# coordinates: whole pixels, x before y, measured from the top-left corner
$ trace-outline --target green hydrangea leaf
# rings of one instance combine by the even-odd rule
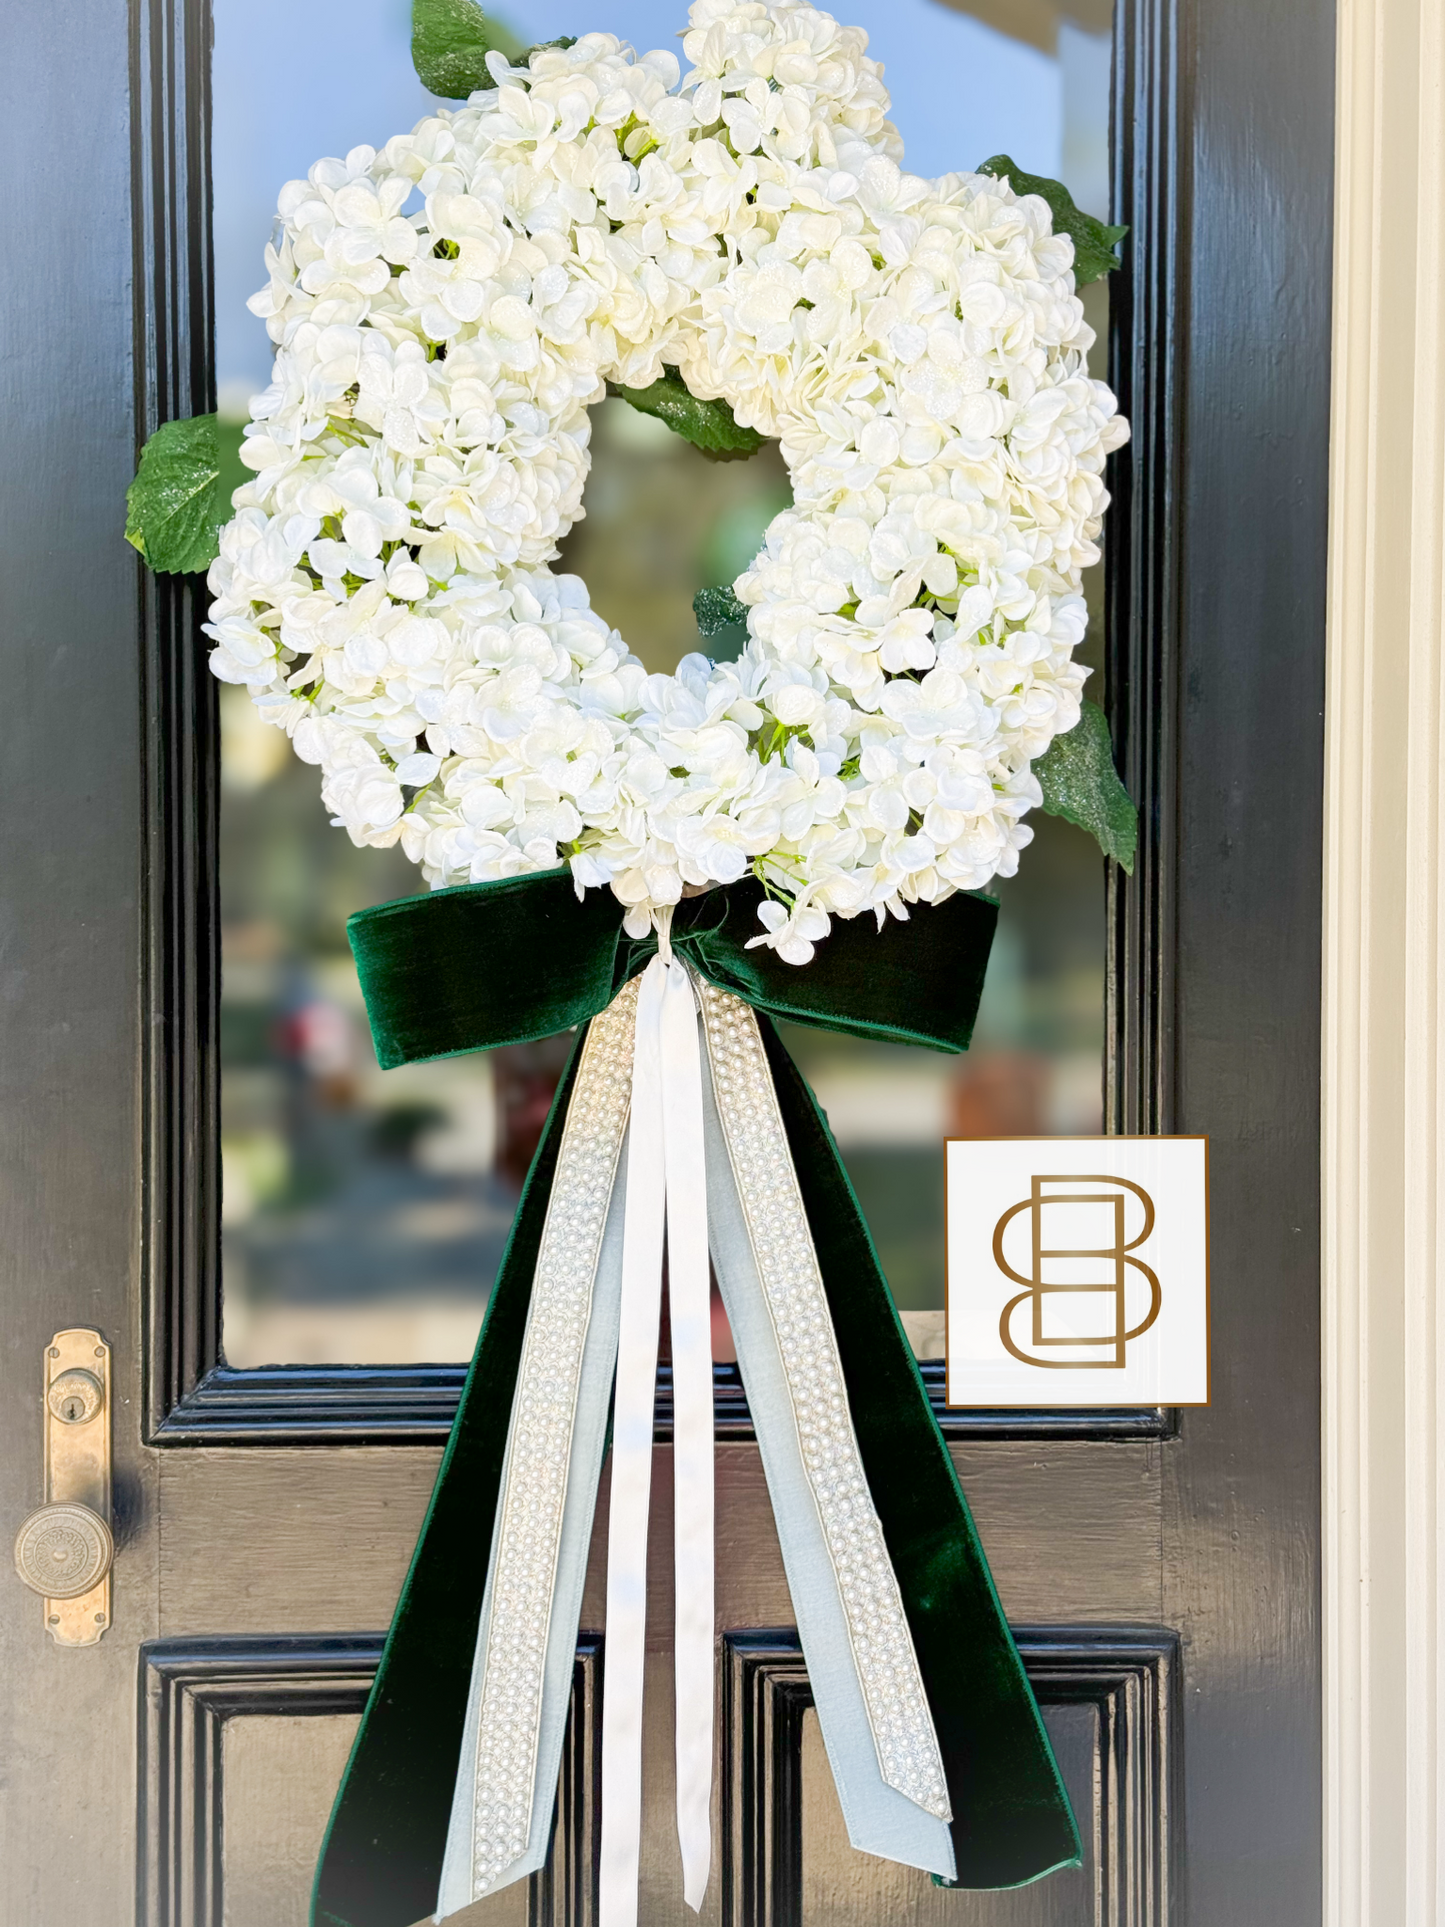
[[[715,636],[730,626],[746,623],[747,609],[728,584],[701,589],[693,599],[693,608],[700,634],[705,637]]]
[[[193,573],[205,571],[218,552],[218,531],[230,517],[229,493],[223,484],[221,452],[214,413],[163,424],[145,443],[135,479],[127,491],[126,537],[156,572]]]
[[[762,446],[765,438],[755,430],[738,425],[728,404],[722,400],[702,400],[691,394],[676,367],[666,366],[660,379],[640,390],[609,384],[609,392],[622,398],[633,407],[664,422],[666,426],[708,454],[724,456],[751,455]]]
[[[1058,181],[1025,173],[1007,155],[997,155],[981,163],[977,171],[998,179],[1008,179],[1016,195],[1039,195],[1050,207],[1054,232],[1068,235],[1074,243],[1074,273],[1076,286],[1084,286],[1119,267],[1116,245],[1128,234],[1128,227],[1108,225],[1077,208],[1067,188]]]
[[[1132,875],[1137,839],[1137,811],[1116,772],[1108,723],[1100,706],[1084,698],[1078,725],[1053,739],[1046,753],[1031,766],[1043,792],[1043,810],[1073,823],[1093,835],[1103,851]]]
[[[448,99],[464,99],[476,90],[491,88],[494,84],[484,60],[490,50],[509,51],[473,0],[413,0],[411,49],[414,66],[423,85],[434,95]]]

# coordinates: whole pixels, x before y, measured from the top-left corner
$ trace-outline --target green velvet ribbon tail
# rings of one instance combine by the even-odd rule
[[[751,1003],[760,1019],[833,1317],[856,1433],[907,1613],[948,1776],[959,1886],[1017,1886],[1079,1860],[1079,1837],[1038,1710],[1010,1634],[970,1515],[854,1193],[822,1114],[768,1018],[958,1052],[968,1045],[997,913],[993,901],[962,894],[878,932],[871,920],[840,921],[805,969],[784,964],[768,949],[749,950],[762,891],[750,879],[677,905],[672,942],[706,978]],[[533,1275],[577,1059],[575,1050],[530,1172],[428,1511],[324,1843],[313,1900],[312,1927],[408,1927],[435,1908],[503,1462]],[[655,953],[656,940],[626,941],[610,893],[591,890],[580,903],[565,869],[433,893],[359,913],[348,925],[380,1063],[386,1067],[547,1036],[590,1020]]]
[[[520,1201],[428,1508],[323,1843],[312,1898],[312,1927],[402,1927],[431,1916],[436,1905],[511,1412],[532,1286],[583,1030],[562,1077]]]

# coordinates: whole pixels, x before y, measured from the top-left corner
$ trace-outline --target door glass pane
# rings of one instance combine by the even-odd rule
[[[468,1355],[568,1041],[380,1073],[375,1064],[343,929],[350,910],[416,891],[421,880],[399,851],[357,850],[326,821],[315,772],[257,718],[243,689],[222,690],[222,1061],[224,1349],[232,1363],[445,1361]],[[796,1031],[788,1037],[829,1113],[914,1341],[924,1356],[942,1350],[944,1136],[1100,1128],[1104,919],[1102,865],[1092,841],[1058,820],[1038,816],[1017,878],[999,887],[1003,910],[973,1051],[961,1059]],[[431,103],[410,67],[408,0],[215,0],[213,164],[217,384],[223,420],[244,421],[248,397],[269,381],[270,342],[245,300],[260,284],[278,189],[318,159],[411,127]],[[956,9],[932,0],[839,0],[839,15],[866,27],[885,70],[911,169],[933,175],[1007,151],[1027,170],[1066,179],[1081,206],[1103,214],[1108,200],[1109,0],[980,0]],[[562,565],[585,576],[595,604],[651,668],[668,669],[698,641],[690,607],[695,590],[738,574],[788,491],[775,449],[746,462],[715,465],[622,403],[594,410],[594,472]],[[499,17],[518,45],[605,26],[643,47],[674,46],[686,9],[647,0],[512,0]],[[1107,293],[1098,283],[1085,294],[1101,372]],[[1094,621],[1082,654],[1099,665],[1099,570],[1087,582]]]

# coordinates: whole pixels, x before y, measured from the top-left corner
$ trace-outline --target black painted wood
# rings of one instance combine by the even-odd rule
[[[207,592],[200,579],[157,577],[137,568],[141,591],[142,739],[144,752],[143,1135],[146,1431],[151,1437],[204,1378],[220,1356],[219,1055],[220,934],[214,858],[218,831],[219,706],[201,629]],[[210,0],[143,0],[137,11],[132,73],[137,447],[158,424],[215,407],[210,233]]]
[[[157,1445],[442,1444],[449,1432],[466,1375],[465,1365],[359,1366],[280,1366],[239,1370],[220,1362],[213,1365],[156,1423],[151,1440]],[[946,1406],[943,1360],[926,1360],[919,1367],[943,1435],[954,1438],[1122,1439],[1172,1437],[1176,1415],[1158,1408],[1096,1408],[1088,1410],[960,1411]],[[737,1366],[714,1364],[715,1431],[718,1439],[747,1440],[755,1434]],[[673,1419],[671,1367],[665,1361],[658,1367],[654,1435],[658,1442],[671,1442]]]
[[[722,1857],[722,1914],[724,1927],[793,1927],[800,1920],[802,1897],[801,1761],[804,1714],[814,1701],[796,1630],[755,1628],[723,1635],[721,1807]]]
[[[601,1715],[605,1644],[602,1634],[579,1633],[570,1714],[564,1745],[552,1846],[546,1866],[530,1882],[529,1927],[597,1927],[601,1839],[602,1757]]]
[[[381,1652],[381,1634],[344,1637],[259,1639],[221,1638],[161,1642],[142,1648],[137,1913],[147,1927],[222,1927],[224,1916],[224,1801],[222,1735],[226,1719],[248,1716],[361,1714]]]
[[[223,1727],[230,1718],[360,1714],[380,1657],[382,1634],[197,1638],[158,1642],[142,1649],[138,1912],[147,1927],[221,1927],[225,1910]],[[1178,1642],[1156,1628],[1015,1628],[1021,1653],[1043,1707],[1083,1702],[1095,1709],[1097,1733],[1093,1811],[1080,1813],[1096,1927],[1164,1927],[1170,1919],[1170,1827]],[[722,1916],[725,1927],[803,1927],[802,1719],[814,1701],[797,1636],[791,1628],[732,1632],[722,1638]],[[579,1642],[551,1856],[529,1887],[531,1927],[594,1927],[600,1843],[602,1637],[584,1633]]]
[[[96,1648],[63,1652],[47,1639],[41,1603],[0,1567],[0,1748],[5,1780],[0,1822],[0,1921],[34,1927],[91,1919],[128,1927],[133,1880],[135,1648],[151,1613],[155,1469],[130,1418],[140,1404],[136,1271],[142,1210],[138,1174],[142,837],[137,558],[124,542],[117,511],[135,460],[130,10],[109,0],[48,0],[47,5],[6,7],[0,68],[0,155],[14,185],[0,286],[0,416],[6,427],[0,498],[0,653],[6,693],[6,833],[0,844],[0,1541],[7,1549],[24,1516],[44,1499],[41,1364],[48,1339],[61,1326],[95,1326],[114,1347],[114,1481],[118,1551],[112,1625]]]
[[[1188,352],[1186,309],[1188,251],[1180,227],[1189,192],[1181,123],[1188,110],[1183,91],[1181,0],[1117,0],[1113,114],[1113,219],[1128,227],[1121,270],[1110,279],[1110,379],[1132,429],[1129,443],[1109,460],[1108,481],[1113,499],[1106,524],[1106,703],[1121,773],[1139,811],[1139,843],[1133,877],[1106,861],[1110,943],[1106,980],[1106,1115],[1112,1132],[1138,1134],[1173,1131],[1174,927],[1177,868],[1178,662],[1182,555],[1180,393]]]
[[[1170,244],[1182,263],[1174,280],[1173,473],[1169,483],[1177,565],[1154,607],[1176,625],[1166,645],[1178,723],[1162,786],[1160,824],[1173,884],[1161,941],[1172,957],[1160,1024],[1163,1128],[1211,1135],[1212,1406],[1187,1412],[1164,1455],[1163,1618],[1180,1631],[1187,1688],[1182,1827],[1188,1845],[1176,1905],[1188,1927],[1313,1927],[1321,1918],[1319,1332],[1319,1047],[1325,605],[1331,328],[1334,35],[1333,0],[1261,8],[1251,0],[1180,0],[1158,27],[1175,80],[1178,177]]]
[[[1081,1628],[1017,1627],[1014,1634],[1041,1707],[1086,1703],[1096,1712],[1093,1810],[1076,1814],[1085,1845],[1085,1872],[1093,1895],[1093,1927],[1167,1927],[1171,1920],[1178,1673],[1178,1640],[1170,1630],[1086,1626]],[[723,1927],[803,1927],[802,1741],[804,1713],[815,1703],[795,1630],[749,1629],[723,1635],[722,1908]]]
[[[150,1644],[141,1650],[140,1708],[141,1764],[137,1818],[137,1918],[148,1927],[223,1927],[225,1915],[223,1725],[243,1717],[361,1715],[384,1644],[384,1633],[343,1636],[223,1637],[180,1639]],[[546,1867],[530,1881],[529,1916],[533,1927],[595,1927],[601,1775],[600,1703],[602,1636],[583,1633],[579,1638],[551,1852]]]

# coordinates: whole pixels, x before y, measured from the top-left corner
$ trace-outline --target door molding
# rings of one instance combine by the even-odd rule
[[[237,1716],[359,1715],[364,1708],[385,1636],[368,1634],[344,1637],[200,1638],[159,1643],[141,1648],[140,1725],[141,1745],[137,1837],[137,1918],[143,1927],[222,1927],[224,1916],[223,1865],[223,1730],[226,1720]]]
[[[141,1651],[137,1919],[141,1927],[222,1927],[224,1916],[224,1723],[233,1717],[359,1715],[366,1703],[386,1635],[193,1637],[153,1643]],[[1093,1892],[1092,1927],[1167,1927],[1170,1903],[1179,1654],[1177,1635],[1159,1628],[1014,1627],[1020,1653],[1041,1706],[1086,1703],[1097,1711],[1093,1812],[1080,1816]],[[720,1640],[722,1707],[720,1781],[723,1927],[798,1927],[802,1917],[802,1718],[814,1701],[797,1632],[786,1628],[723,1633]],[[552,1855],[530,1884],[531,1927],[595,1927],[597,1866],[600,1851],[602,1635],[579,1636]]]
[[[1130,426],[1130,441],[1111,458],[1107,474],[1112,500],[1106,523],[1106,658],[1104,699],[1121,775],[1138,809],[1138,850],[1133,876],[1106,862],[1109,942],[1105,997],[1105,1128],[1116,1134],[1147,1135],[1175,1130],[1175,965],[1178,870],[1183,437],[1180,433],[1187,284],[1186,268],[1189,179],[1181,139],[1185,78],[1177,0],[1116,0],[1112,131],[1113,221],[1127,227],[1122,268],[1110,278],[1109,378]]]
[[[1078,1815],[1094,1889],[1091,1927],[1166,1927],[1170,1919],[1173,1783],[1176,1749],[1178,1638],[1166,1629],[1014,1627],[1016,1644],[1041,1707],[1084,1702],[1097,1710],[1093,1813]],[[722,1927],[801,1927],[803,1912],[802,1754],[804,1715],[814,1702],[797,1633],[792,1628],[723,1634]]]
[[[387,1635],[364,1632],[356,1635],[195,1637],[154,1643],[141,1649],[140,1712],[141,1757],[137,1830],[137,1920],[140,1927],[223,1927],[225,1913],[223,1728],[232,1717],[355,1715],[363,1713]],[[595,1927],[595,1870],[600,1842],[602,1636],[583,1632],[579,1637],[559,1791],[554,1848],[545,1867],[530,1879],[529,1917],[533,1927]]]
[[[1432,1927],[1445,1909],[1445,1866],[1441,1857],[1441,1647],[1445,1632],[1440,1471],[1445,1441],[1439,1289],[1445,1052],[1441,975],[1442,582],[1445,572],[1445,23],[1439,0],[1339,0],[1327,737],[1323,1038],[1323,1385],[1326,1920],[1330,1927]]]

